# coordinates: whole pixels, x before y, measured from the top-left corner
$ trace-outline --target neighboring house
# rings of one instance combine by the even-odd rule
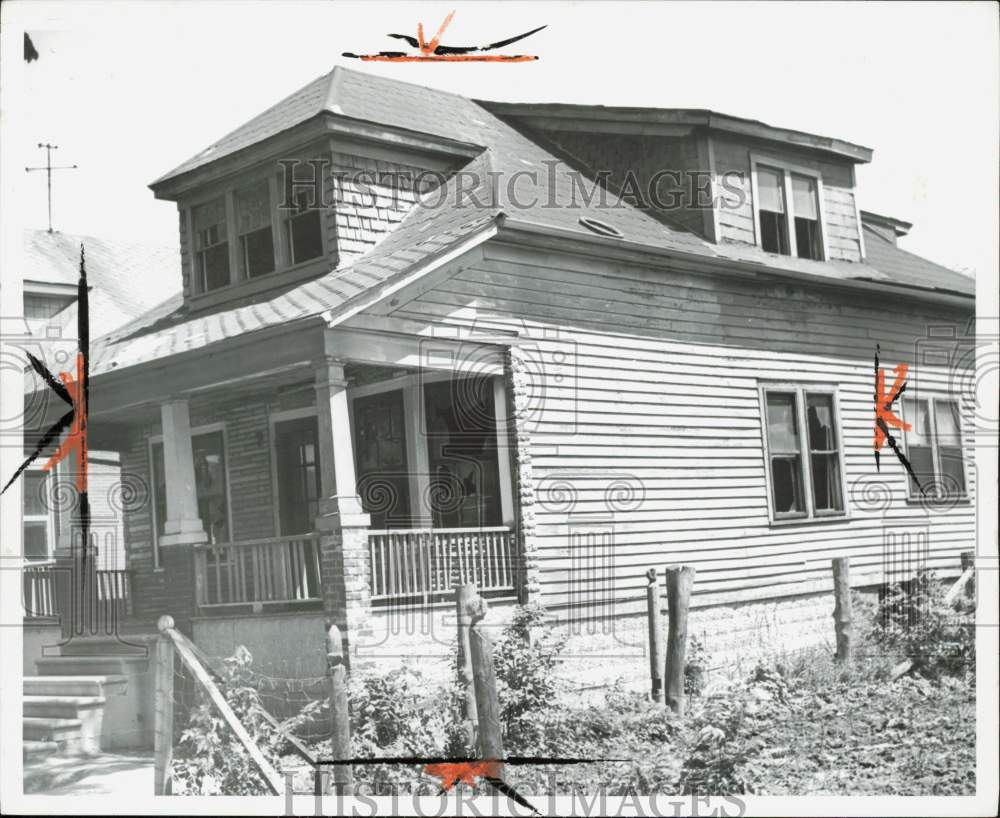
[[[134,598],[132,630],[149,630],[166,613],[211,654],[243,641],[266,666],[289,667],[294,657],[309,654],[308,675],[321,675],[323,618],[340,624],[355,662],[373,640],[391,648],[386,611],[402,607],[448,611],[455,578],[472,579],[494,602],[538,600],[564,620],[607,620],[645,611],[646,567],[685,562],[698,568],[693,604],[705,610],[830,593],[830,558],[849,555],[855,586],[879,584],[887,562],[901,557],[950,571],[974,541],[973,416],[948,359],[920,358],[923,343],[961,340],[974,314],[974,281],[898,248],[905,222],[859,212],[854,169],[873,155],[862,146],[709,112],[483,102],[337,67],[154,182],[154,195],[178,203],[182,298],[120,327],[93,346],[90,429],[143,487],[126,505],[125,545]],[[887,448],[877,474],[872,448],[875,346],[885,366],[911,365],[902,412],[915,431],[897,435],[924,484],[925,498]],[[690,179],[709,194],[703,207],[689,194],[648,208],[589,200],[576,170],[599,176],[613,194],[666,179],[682,193]],[[282,160],[300,160],[291,197],[284,190]],[[327,196],[317,207],[308,181],[317,167]]]
[[[85,248],[89,287],[91,333],[97,337],[142,314],[147,314],[179,289],[180,255],[176,249],[30,229],[24,233],[22,253],[24,338],[11,339],[12,345],[30,351],[54,373],[74,371],[78,347],[76,306],[81,246]],[[74,462],[63,462],[47,473],[43,469],[52,447],[27,470],[23,478],[23,552],[29,568],[25,578],[26,646],[28,656],[38,652],[38,639],[48,639],[43,623],[59,612],[47,567],[71,552],[71,537],[78,520]],[[98,435],[91,444],[89,455],[89,494],[93,522],[91,540],[95,547],[95,565],[103,572],[124,573],[126,562],[123,530],[121,465],[118,450],[102,447]],[[65,411],[64,405],[42,392],[26,404],[26,426],[42,432],[41,417],[49,411]],[[38,437],[27,434],[26,452],[33,449]],[[29,369],[28,386],[39,386],[39,380]]]

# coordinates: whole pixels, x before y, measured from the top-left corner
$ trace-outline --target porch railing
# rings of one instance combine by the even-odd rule
[[[368,534],[372,603],[396,599],[410,599],[424,602],[440,600],[452,591],[455,583],[474,582],[481,591],[515,592],[515,577],[511,531],[504,527],[479,528],[370,530]]]
[[[223,544],[195,546],[195,574],[197,603],[202,608],[272,604],[322,599],[319,538],[317,533]]]
[[[49,618],[58,616],[56,574],[54,570],[55,560],[47,560],[43,562],[26,562],[23,568],[23,599],[25,616],[31,618]]]

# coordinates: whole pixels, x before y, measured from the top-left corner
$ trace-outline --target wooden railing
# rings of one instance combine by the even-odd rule
[[[199,606],[204,608],[269,604],[322,599],[319,534],[309,534],[234,543],[195,546],[196,597]]]
[[[31,618],[49,618],[58,616],[56,573],[53,569],[55,565],[55,560],[25,562],[23,569],[23,599],[25,616]]]
[[[515,591],[514,555],[511,531],[503,526],[486,528],[370,530],[368,535],[372,602],[382,602],[392,599],[410,599],[423,602],[436,601],[451,593],[456,583],[472,582],[482,591]]]

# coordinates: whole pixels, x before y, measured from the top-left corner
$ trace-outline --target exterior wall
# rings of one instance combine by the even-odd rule
[[[822,204],[827,250],[831,259],[861,261],[860,227],[855,202],[853,167],[849,164],[818,160],[810,154],[774,149],[766,144],[757,147],[713,133],[711,138],[713,151],[717,190],[727,203],[718,210],[720,241],[755,244],[750,154],[757,152],[816,170],[822,174],[824,200]]]
[[[954,396],[947,369],[921,365],[921,342],[927,342],[929,328],[947,323],[963,335],[970,315],[894,297],[891,311],[868,296],[756,277],[752,281],[647,269],[501,245],[486,245],[485,258],[409,302],[404,291],[396,317],[438,324],[518,329],[521,354],[531,357],[538,379],[529,390],[528,424],[540,597],[551,609],[576,610],[581,617],[619,616],[644,611],[645,568],[683,562],[698,568],[694,605],[725,604],[830,590],[830,558],[849,554],[855,585],[880,582],[883,546],[891,535],[928,535],[931,567],[957,571],[960,552],[972,546],[975,522],[972,500],[931,511],[907,499],[903,467],[886,450],[879,475],[873,463],[872,357],[879,342],[883,366],[910,363],[910,395],[929,389]],[[792,525],[769,523],[759,386],[763,379],[834,385],[838,388],[847,490],[847,517]],[[963,438],[970,496],[975,490],[970,405],[963,404]]]

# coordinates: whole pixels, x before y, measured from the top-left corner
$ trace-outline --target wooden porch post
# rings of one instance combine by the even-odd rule
[[[493,376],[494,401],[501,509],[503,525],[512,529],[516,524],[513,495],[513,482],[511,464],[511,455],[512,451],[510,435],[505,378],[501,375]]]
[[[194,545],[209,542],[198,509],[188,401],[180,398],[160,405],[163,437],[163,451],[166,491],[166,517],[163,536],[158,539],[160,565],[169,575],[171,584],[176,588],[190,588],[190,597],[185,596],[187,610],[180,607],[181,599],[173,606],[171,612],[175,615],[182,630],[188,628],[187,617],[195,615],[200,601],[197,589],[199,585],[193,550]]]
[[[412,528],[432,528],[432,515],[429,501],[430,471],[428,441],[424,420],[424,394],[422,374],[418,373],[413,383],[405,387],[403,391],[406,441]]]
[[[319,514],[315,523],[320,533],[321,562],[324,608],[328,618],[341,629],[348,647],[347,664],[356,653],[359,637],[365,628],[370,608],[370,583],[367,533],[371,518],[364,511],[357,493],[352,434],[343,362],[331,356],[325,356],[317,363],[315,380],[320,470],[320,487]]]

